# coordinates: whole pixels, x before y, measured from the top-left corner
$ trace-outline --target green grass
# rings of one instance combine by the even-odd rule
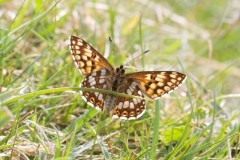
[[[239,21],[236,17],[238,12],[237,1],[222,1],[218,0],[210,1],[178,1],[174,0],[162,2],[152,1],[69,1],[26,1],[0,1],[0,65],[0,159],[16,159],[20,157],[24,159],[92,159],[96,158],[107,159],[180,159],[240,159],[240,88],[239,84],[240,74],[240,28]],[[88,88],[78,88],[79,84],[83,78],[73,63],[68,46],[68,38],[71,35],[79,36],[94,46],[99,52],[104,54],[112,65],[116,67],[122,64],[129,66],[128,72],[147,70],[174,70],[185,73],[188,77],[184,84],[168,96],[155,101],[146,98],[147,106],[146,112],[141,118],[131,121],[126,121],[113,119],[105,113],[100,113],[86,104],[78,93],[79,89],[88,90]],[[108,43],[111,36],[112,44]],[[144,53],[147,49],[151,52]]]

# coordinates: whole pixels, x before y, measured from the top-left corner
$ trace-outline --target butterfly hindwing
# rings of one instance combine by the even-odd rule
[[[108,85],[106,84],[110,83],[108,81],[110,74],[110,73],[108,70],[104,69],[97,71],[90,74],[85,77],[81,83],[80,87],[91,88],[101,89],[105,89],[107,90]],[[107,95],[103,93],[98,92],[82,91],[80,92],[83,98],[90,106],[95,107],[98,109],[103,110],[105,101]]]
[[[143,97],[143,93],[135,82],[130,82],[129,84],[128,82],[126,89],[124,93],[127,94],[137,96],[140,98],[117,97],[116,103],[116,107],[113,111],[113,118],[128,119],[135,119],[140,117],[145,111],[146,106],[145,104],[145,100]]]

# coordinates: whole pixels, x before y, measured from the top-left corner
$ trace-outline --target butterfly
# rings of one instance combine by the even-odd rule
[[[186,75],[175,71],[146,71],[130,73],[126,73],[123,65],[115,69],[99,52],[95,50],[92,46],[82,39],[71,35],[69,39],[70,43],[69,47],[74,61],[81,74],[85,76],[83,80],[80,85],[80,87],[100,89],[108,90],[135,96],[140,98],[130,98],[112,95],[113,94],[106,94],[98,92],[86,91],[80,91],[82,97],[89,105],[98,109],[99,110],[104,111],[110,114],[113,118],[117,118],[130,120],[139,118],[145,113],[146,105],[144,95],[152,99],[157,99],[175,89],[181,84],[182,84],[186,77]]]

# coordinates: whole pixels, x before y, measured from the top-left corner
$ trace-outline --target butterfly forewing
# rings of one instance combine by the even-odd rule
[[[90,73],[95,72],[101,69],[108,69],[109,71],[113,71],[114,69],[103,56],[99,53],[90,45],[82,39],[74,36],[71,36],[70,39],[70,46],[69,44],[70,50],[76,65],[80,71],[83,75],[86,75]]]
[[[185,80],[186,76],[186,75],[183,74],[178,72],[172,71],[145,71],[143,72],[139,72],[126,74],[127,78],[130,79],[131,79],[136,82],[144,94],[153,99],[159,98],[160,97],[166,94],[175,89]]]

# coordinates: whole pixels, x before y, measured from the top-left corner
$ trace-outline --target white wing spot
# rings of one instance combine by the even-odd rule
[[[90,46],[87,44],[86,48],[89,49],[90,49]]]
[[[76,43],[76,41],[72,40],[71,42],[74,46]]]
[[[83,46],[83,42],[82,44],[79,40],[77,43],[78,46]]]
[[[158,74],[157,77],[164,79],[166,79],[166,76],[161,74]]]
[[[127,120],[127,117],[122,117],[124,116],[120,117],[120,119],[125,120]]]
[[[167,82],[168,87],[169,86],[172,86],[174,84],[170,82]]]
[[[87,49],[84,50],[86,51],[85,54],[87,57],[91,57],[92,55],[92,53],[88,51],[91,51]]]
[[[99,93],[100,92],[94,92],[95,96],[98,97]]]
[[[75,54],[81,54],[80,50],[75,50],[75,52],[74,50]]]
[[[90,86],[94,86],[96,83],[95,79],[94,82],[93,80],[90,84]]]
[[[76,56],[72,56],[77,60],[80,60],[82,58],[78,55],[74,55]]]
[[[137,103],[141,103],[141,99],[137,98]]]
[[[93,80],[94,80],[96,79],[92,76],[89,76],[88,79],[89,83],[90,82]]]
[[[83,95],[82,98],[86,103],[87,101],[87,100]]]
[[[90,54],[91,57],[92,53],[91,55],[92,51],[89,49],[85,48],[84,50],[86,51],[86,54]]]
[[[125,101],[123,107],[124,108],[128,108],[129,106],[129,101]]]
[[[100,93],[98,97],[98,98],[101,102],[103,99],[103,94]]]
[[[130,102],[130,109],[134,109],[134,105],[133,102]]]
[[[129,89],[127,89],[127,94],[131,95],[132,93],[133,92]]]
[[[121,109],[122,109],[123,105],[123,102],[121,102],[118,104],[118,108]]]
[[[106,74],[106,70],[101,70],[101,76],[105,76]]]
[[[120,118],[116,115],[113,115],[112,118],[117,119],[115,118]]]
[[[175,79],[177,76],[173,74],[170,74],[170,77]]]
[[[134,81],[131,85],[134,89],[137,85]]]
[[[88,102],[86,103],[92,107],[94,107],[94,105],[92,103]]]
[[[164,90],[169,91],[170,89],[170,87],[166,86],[165,85]]]
[[[157,85],[154,83],[153,82],[150,86],[150,88],[155,89]]]
[[[94,60],[99,62],[99,58],[100,60],[99,56],[96,55],[95,59]]]
[[[87,66],[92,66],[92,62],[90,61],[88,61],[86,62]]]
[[[157,85],[161,87],[164,86],[164,83],[160,82],[159,81]]]
[[[166,77],[164,75],[162,79],[162,77],[160,77],[159,75],[154,79],[159,82],[163,82],[163,78],[164,78]]]
[[[77,45],[76,46],[75,44],[74,49],[78,49],[77,50],[81,48]]]
[[[183,79],[180,77],[178,77],[177,80],[180,81]]]
[[[82,55],[82,59],[86,61],[87,61],[87,56],[86,55]]]
[[[142,93],[139,89],[138,91],[138,95],[142,96]]]
[[[94,72],[90,75],[92,76],[96,76],[96,72]]]
[[[159,96],[156,94],[154,94],[150,97],[154,99]]]
[[[163,90],[159,89],[158,88],[157,92],[160,96],[161,95],[165,92]]]
[[[128,120],[135,120],[137,118],[135,117],[129,117]]]
[[[99,83],[104,83],[105,81],[105,79],[101,79],[100,78]]]
[[[137,99],[138,98],[133,98],[133,101],[135,105],[138,104]]]
[[[151,74],[147,74],[146,76],[145,74],[145,79],[150,80],[151,80]]]
[[[176,83],[177,81],[175,79],[171,79],[171,82]]]
[[[84,62],[80,61],[79,60],[78,64],[80,67],[84,67],[85,66]]]
[[[131,85],[129,88],[131,92],[131,94],[134,90],[134,89]]]

